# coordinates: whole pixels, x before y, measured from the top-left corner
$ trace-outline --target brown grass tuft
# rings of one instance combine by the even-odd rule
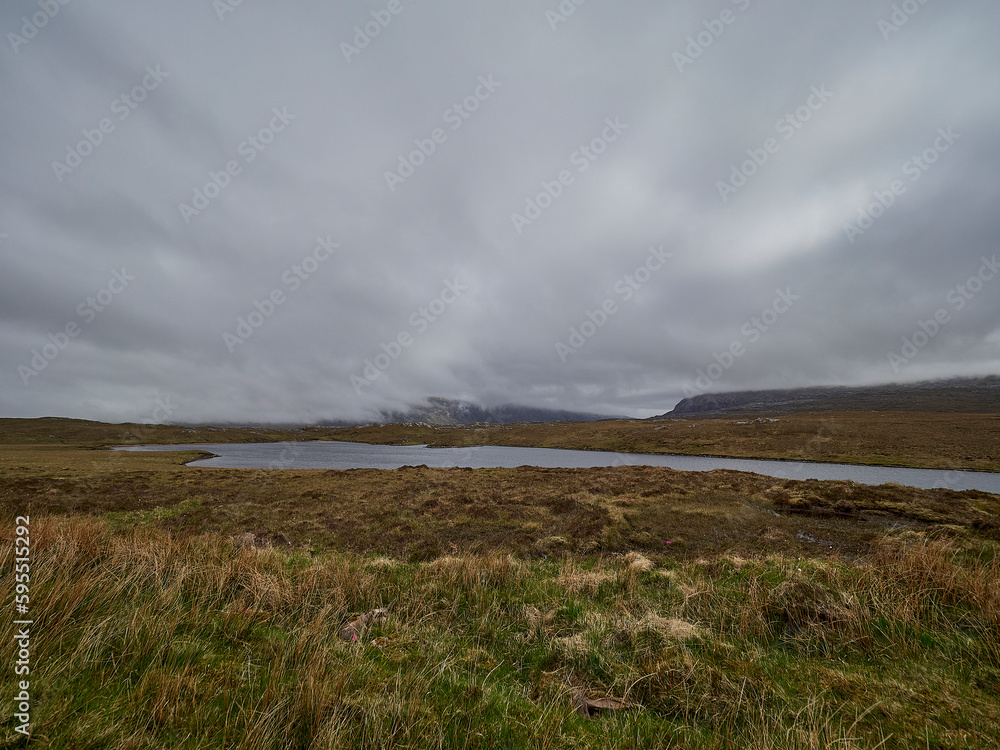
[[[651,571],[655,568],[655,564],[649,559],[636,551],[630,551],[625,557],[626,564],[629,570],[640,572],[647,572]]]

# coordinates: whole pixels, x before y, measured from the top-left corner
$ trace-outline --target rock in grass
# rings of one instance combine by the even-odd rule
[[[291,546],[290,540],[283,534],[279,532],[269,536],[264,532],[243,532],[245,533],[230,536],[235,552],[244,549],[266,549],[281,546],[286,547]]]
[[[258,538],[253,532],[246,532],[230,537],[234,545],[234,550],[249,549],[262,549],[270,546],[269,542],[263,538]]]
[[[353,642],[361,638],[364,632],[371,623],[384,621],[388,615],[388,608],[380,608],[371,611],[355,619],[343,626],[339,632],[339,636],[344,640]]]
[[[573,690],[570,695],[571,701],[576,711],[581,715],[587,718],[592,718],[598,713],[622,710],[628,710],[632,708],[631,704],[614,698],[607,698],[595,699],[587,698],[584,692],[580,690]]]

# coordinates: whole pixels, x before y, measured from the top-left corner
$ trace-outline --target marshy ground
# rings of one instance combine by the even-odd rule
[[[101,444],[273,440],[316,438],[465,445],[482,443],[643,451],[834,460],[945,468],[995,468],[1000,418],[989,415],[841,415],[784,416],[778,423],[642,422],[452,428],[400,426],[282,432],[98,425],[67,420],[0,420],[1,600],[12,602],[14,518],[31,514],[34,745],[59,748],[788,747],[995,747],[1000,729],[1000,497],[984,493],[777,479],[731,471],[680,472],[662,468],[300,471],[226,470],[184,467],[193,455],[98,451]],[[389,616],[371,622],[355,641],[339,637],[344,625],[383,606]],[[617,699],[627,707],[587,717],[579,711],[581,697]],[[15,662],[11,617],[0,620],[0,661]],[[0,743],[19,744],[7,709],[0,717]],[[3,668],[0,695],[15,695],[13,669]]]

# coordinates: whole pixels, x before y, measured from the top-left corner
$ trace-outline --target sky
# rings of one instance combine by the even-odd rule
[[[1000,373],[1000,44],[1000,5],[990,0],[908,0],[523,1],[379,0],[372,2],[177,0],[168,4],[117,0],[6,0],[0,17],[0,416],[185,423],[362,421],[432,396],[639,417],[664,413],[685,396],[757,388],[869,384]]]

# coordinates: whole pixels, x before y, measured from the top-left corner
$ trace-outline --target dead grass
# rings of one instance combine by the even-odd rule
[[[193,469],[177,465],[178,457],[171,454],[127,454],[71,449],[13,448],[0,455],[0,513],[11,514],[30,507],[40,514],[102,516],[121,527],[156,527],[184,534],[215,532],[253,540],[253,546],[291,547],[309,552],[338,549],[419,561],[434,559],[449,552],[478,555],[557,556],[568,554],[641,554],[655,562],[658,557],[685,558],[726,553],[749,559],[770,551],[809,556],[854,556],[867,552],[883,530],[903,527],[919,533],[936,528],[1000,539],[1000,498],[985,493],[914,489],[891,485],[875,487],[844,482],[786,481],[733,471],[679,472],[663,468],[629,466],[575,470],[526,468],[485,470],[412,468],[395,471],[297,471]]]
[[[332,430],[327,438],[386,444],[430,444],[438,446],[497,445],[552,447],[646,453],[667,453],[868,464],[956,470],[1000,471],[1000,414],[977,414],[893,411],[877,412],[851,411],[829,411],[812,413],[779,415],[776,422],[741,424],[741,417],[656,420],[610,420],[597,422],[459,427],[431,427],[392,425]]]
[[[638,552],[632,551],[625,556],[625,562],[628,570],[642,573],[651,571],[655,568],[655,564],[649,559]]]
[[[32,638],[35,741],[48,747],[314,748],[365,747],[791,747],[991,747],[1000,729],[1000,544],[970,537],[892,533],[856,560],[797,559],[783,554],[743,559],[737,567],[727,556],[663,563],[656,570],[636,569],[621,559],[577,558],[535,562],[500,555],[446,554],[422,563],[338,553],[318,555],[242,546],[214,533],[180,536],[157,528],[117,529],[103,520],[32,515]],[[623,700],[632,710],[585,719],[574,712],[572,694]],[[12,524],[0,523],[0,596],[9,601],[13,587]],[[383,607],[352,643],[338,636],[346,624]],[[9,624],[0,629],[0,659],[15,659]],[[8,695],[15,679],[9,669],[0,682]],[[0,741],[15,740],[7,723]]]

